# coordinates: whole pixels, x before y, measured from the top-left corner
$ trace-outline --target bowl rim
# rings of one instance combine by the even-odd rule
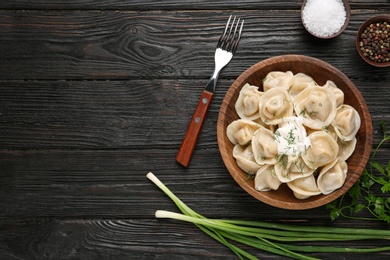
[[[355,41],[356,49],[361,58],[367,63],[373,66],[382,68],[385,67],[389,67],[390,65],[390,61],[381,63],[373,61],[365,57],[359,46],[360,42],[360,36],[366,27],[371,24],[376,22],[385,21],[389,23],[390,25],[390,15],[388,14],[380,14],[369,18],[362,23],[357,32]]]
[[[310,209],[322,206],[338,198],[350,188],[357,180],[363,171],[366,164],[367,164],[372,147],[372,128],[371,117],[364,99],[360,92],[348,77],[339,70],[328,63],[319,59],[303,55],[285,55],[275,56],[259,62],[246,69],[232,84],[226,94],[222,102],[218,116],[217,127],[217,135],[219,150],[225,165],[230,174],[239,185],[248,193],[255,198],[269,205],[279,208],[293,210],[301,210]],[[280,62],[280,61],[287,62],[314,62],[335,74],[352,87],[360,104],[362,104],[362,124],[365,124],[366,132],[364,136],[364,148],[363,155],[355,172],[350,173],[350,177],[344,183],[343,187],[328,195],[322,195],[312,196],[318,198],[315,200],[301,200],[294,202],[290,202],[276,201],[265,195],[270,192],[262,192],[256,191],[252,185],[240,178],[239,174],[232,172],[236,164],[235,160],[226,160],[227,156],[232,156],[228,150],[228,143],[224,142],[226,129],[225,122],[225,116],[230,102],[234,95],[232,93],[243,86],[252,72]],[[278,191],[269,191],[273,193]]]

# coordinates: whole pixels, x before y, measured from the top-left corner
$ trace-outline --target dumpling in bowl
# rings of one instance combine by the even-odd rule
[[[263,91],[265,92],[273,88],[280,87],[287,89],[290,88],[293,82],[293,73],[290,71],[285,72],[279,71],[272,71],[267,74],[263,81]]]
[[[252,137],[254,133],[260,126],[260,125],[250,120],[242,119],[238,119],[229,124],[226,131],[227,131],[227,136],[230,141],[231,142],[235,145],[237,144],[244,145],[248,144],[252,139]]]
[[[332,124],[336,132],[340,139],[344,141],[349,141],[353,139],[358,131],[361,125],[361,121],[360,117],[358,113],[354,108],[349,105],[343,105],[336,109],[338,110],[337,111],[336,118]]]
[[[321,192],[318,187],[316,183],[316,180],[313,174],[309,175],[309,176],[297,179],[293,181],[287,183],[288,187],[293,191],[294,196],[298,199],[306,199],[312,196],[318,195],[322,193]]]
[[[336,100],[335,96],[332,91],[327,88],[316,86],[312,87],[308,87],[298,94],[294,100],[294,107],[296,115],[303,118],[303,124],[308,127],[314,129],[321,129],[331,124],[336,116]]]
[[[353,153],[356,147],[357,141],[357,140],[358,139],[354,138],[350,141],[344,141],[339,138],[338,137],[337,142],[339,146],[339,152],[338,157],[339,157],[346,161]]]
[[[310,140],[311,146],[307,150],[302,156],[302,158],[304,161],[310,168],[315,169],[326,165],[330,163],[336,159],[339,152],[339,148],[337,142],[333,139],[331,135],[323,131],[317,131],[312,133],[308,136]]]
[[[326,195],[329,194],[343,186],[344,183],[347,175],[348,167],[346,162],[340,158],[338,158],[338,159],[328,165],[324,166],[319,175],[317,179],[317,185],[322,194]]]
[[[295,98],[299,93],[308,87],[315,86],[317,86],[317,84],[313,79],[313,78],[303,73],[297,73],[293,78],[293,82],[288,91],[291,97]]]
[[[293,116],[293,104],[291,101],[286,89],[279,87],[277,88],[273,88],[265,92],[260,99],[260,105],[259,109],[260,119],[265,123],[271,125],[275,125],[280,123],[284,120],[282,119]]]
[[[258,90],[258,87],[251,85],[247,83],[242,88],[239,94],[239,96],[235,104],[235,109],[240,118],[244,119],[253,120],[254,120],[260,117],[259,112],[259,101],[262,94],[263,93]]]
[[[250,145],[246,147],[240,145],[236,145],[233,149],[233,156],[236,160],[238,167],[248,174],[254,175],[258,170],[261,166],[257,164],[255,160],[254,159],[253,153],[251,145]]]
[[[284,155],[278,157],[278,162],[275,166],[275,173],[278,178],[282,183],[286,183],[294,180],[299,178],[306,177],[312,174],[313,174],[314,170],[307,166],[306,164],[301,157],[295,157],[293,156],[289,157]]]
[[[332,125],[328,125],[330,126],[327,126],[323,128],[322,127],[322,132],[323,131],[327,133],[332,136],[332,137],[336,142],[339,139],[337,134],[334,129]],[[312,129],[308,128],[306,128],[307,133],[308,135],[312,133],[317,131],[321,131],[321,130]]]
[[[337,86],[333,81],[328,80],[324,86],[322,87],[327,88],[333,92],[335,96],[336,100],[336,105],[337,107],[341,106],[344,102],[344,92],[340,89]]]
[[[277,177],[276,177],[274,169],[274,165],[264,165],[257,171],[255,177],[254,181],[255,189],[259,191],[262,191],[277,190],[281,184],[281,183]]]
[[[267,164],[275,164],[276,162],[276,156],[278,152],[277,144],[274,140],[274,133],[264,127],[260,127],[254,134],[251,143],[255,160],[258,164],[262,165]]]

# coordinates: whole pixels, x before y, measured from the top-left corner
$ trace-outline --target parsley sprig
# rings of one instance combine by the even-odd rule
[[[375,149],[371,157],[369,162],[358,181],[355,183],[351,189],[337,200],[325,205],[330,211],[330,218],[334,220],[341,216],[346,218],[372,220],[381,220],[390,223],[390,161],[386,164],[382,164],[374,160],[382,144],[390,140],[390,136],[387,131],[387,127],[384,122],[380,122],[381,128],[384,134],[384,137]],[[369,212],[370,217],[360,217],[359,213],[364,211]],[[378,188],[381,193],[378,195]]]

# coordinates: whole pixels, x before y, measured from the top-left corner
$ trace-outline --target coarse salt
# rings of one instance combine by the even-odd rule
[[[341,0],[308,0],[303,9],[302,14],[302,20],[306,27],[311,33],[320,37],[327,37],[331,36],[339,31],[343,26],[345,22],[346,18],[346,11],[344,5]]]

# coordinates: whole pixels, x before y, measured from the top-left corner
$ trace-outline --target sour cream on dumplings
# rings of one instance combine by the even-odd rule
[[[301,117],[297,117],[293,116],[293,117],[284,118],[281,124],[279,124],[279,128],[275,132],[274,137],[277,144],[278,154],[282,154],[290,156],[298,156],[305,152],[311,145],[310,140],[307,136],[306,130],[303,125],[303,120]]]

